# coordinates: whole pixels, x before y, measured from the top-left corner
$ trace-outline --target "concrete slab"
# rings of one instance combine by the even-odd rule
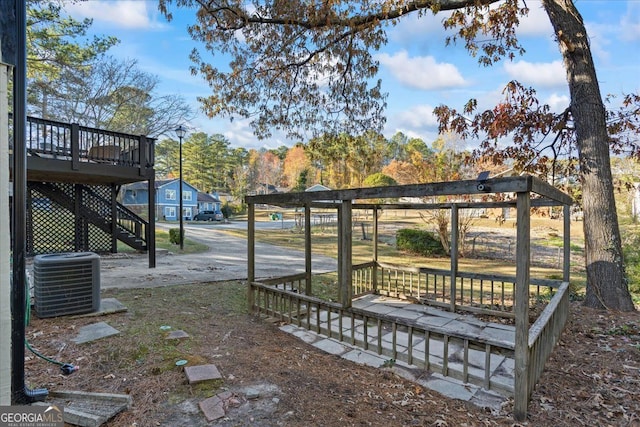
[[[423,314],[415,311],[404,310],[404,308],[398,308],[388,313],[391,316],[406,319],[414,320],[422,316],[423,316]]]
[[[92,324],[80,328],[77,336],[71,339],[75,344],[81,344],[94,341],[99,339],[118,334],[120,333],[120,331],[112,327],[105,322],[100,322]]]
[[[483,328],[473,325],[457,320],[451,320],[451,321],[442,326],[440,330],[456,333],[462,334],[468,336],[475,336],[481,333],[482,329]]]
[[[194,384],[206,381],[213,380],[222,379],[222,376],[216,366],[212,364],[203,365],[191,366],[185,367],[185,374],[187,377],[189,384]]]
[[[94,312],[82,314],[75,317],[94,317],[117,313],[121,312],[125,312],[129,309],[127,307],[115,298],[100,298],[100,306],[98,310]]]
[[[199,406],[201,410],[209,422],[216,420],[225,416],[224,403],[222,399],[217,396],[213,396],[200,402]]]
[[[429,326],[435,326],[440,327],[454,320],[451,318],[438,316],[428,315],[424,315],[415,320],[417,323],[422,325]]]
[[[100,307],[98,311],[101,314],[107,314],[119,312],[123,312],[128,310],[127,307],[115,298],[101,298],[100,303]]]
[[[63,417],[65,424],[87,427],[96,427],[105,423],[119,413],[129,408],[131,404],[131,396],[127,395],[106,393],[94,393],[83,391],[51,391],[46,402],[35,402],[34,405],[54,405],[64,409]]]
[[[451,398],[467,401],[470,401],[474,395],[479,389],[479,387],[464,383],[448,377],[444,377],[438,374],[434,374],[428,378],[418,381],[422,384],[432,390]]]
[[[477,406],[484,408],[490,409],[492,411],[499,411],[507,400],[505,397],[498,393],[487,390],[480,388],[474,395],[471,399],[470,402]]]
[[[299,330],[293,332],[292,334],[307,343],[312,343],[318,340],[318,335],[312,332],[308,331],[304,329],[297,329]]]
[[[353,361],[353,362],[361,364],[378,368],[384,365],[388,358],[377,356],[365,351],[356,349],[345,353],[342,357],[347,360]]]
[[[479,334],[479,338],[504,344],[514,345],[515,341],[515,329],[511,330],[503,329],[504,328],[485,327]]]
[[[183,339],[190,338],[189,334],[182,330],[175,330],[177,331],[172,331],[164,338],[168,340],[176,339],[178,340]]]
[[[323,339],[311,344],[314,346],[328,353],[336,355],[341,355],[350,349],[349,348],[331,339]]]
[[[281,331],[292,334],[298,330],[299,328],[296,326],[292,324],[285,324],[279,328]]]

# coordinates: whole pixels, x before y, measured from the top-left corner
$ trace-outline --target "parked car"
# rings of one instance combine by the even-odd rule
[[[197,221],[222,221],[224,217],[222,213],[218,211],[210,211],[204,210],[206,211],[202,211],[195,215],[193,219]]]

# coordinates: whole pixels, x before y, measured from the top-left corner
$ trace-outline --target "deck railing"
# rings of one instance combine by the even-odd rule
[[[544,369],[545,364],[564,328],[569,312],[569,283],[532,278],[530,288],[530,301],[536,301],[544,295],[543,288],[552,288],[552,294],[545,308],[528,331],[528,346],[522,349],[516,348],[515,342],[466,335],[432,325],[427,326],[411,319],[370,312],[353,307],[345,308],[341,305],[303,294],[305,274],[281,277],[249,284],[249,304],[252,312],[272,317],[376,353],[489,389],[493,389],[514,397],[517,406],[526,408],[532,392]],[[507,276],[459,273],[455,288],[450,287],[451,273],[444,270],[401,267],[370,262],[353,266],[353,294],[375,293],[393,296],[420,296],[421,301],[450,308],[448,297],[452,288],[457,296],[455,310],[472,311],[512,318],[514,279]],[[492,365],[496,359],[506,356],[526,361],[527,368],[520,373],[515,368],[512,382],[492,375]],[[526,393],[516,396],[519,384],[526,384]],[[460,355],[451,361],[452,348]],[[437,346],[432,346],[433,340],[440,342]],[[405,347],[406,351],[398,351],[399,346]],[[496,308],[488,309],[480,304]]]
[[[42,157],[79,162],[87,162],[106,163],[123,166],[146,168],[154,166],[154,139],[141,135],[139,136],[93,128],[78,125],[32,117],[27,117],[26,140],[26,146],[28,153]]]
[[[528,391],[527,402],[544,369],[545,364],[549,356],[552,352],[565,326],[569,312],[569,283],[564,281],[542,313],[529,330],[528,345],[529,349],[528,362]]]
[[[456,272],[454,286],[452,286],[453,277],[449,270],[437,269],[422,267],[411,267],[382,263],[378,263],[379,267],[375,292],[389,296],[415,299],[430,305],[446,308],[452,311],[461,310],[481,314],[485,314],[503,317],[513,317],[515,277],[504,275],[462,272]],[[541,300],[550,299],[554,291],[559,288],[562,282],[558,280],[540,279],[531,278],[530,283],[529,302],[531,307]]]
[[[290,290],[290,286],[292,275],[281,281],[269,278],[268,283],[250,283],[249,290],[250,310],[256,314],[270,317],[285,323],[296,325],[348,344],[372,351],[395,361],[400,361],[489,389],[496,390],[511,396],[514,391],[512,382],[498,380],[492,377],[492,371],[495,367],[496,358],[503,359],[505,355],[513,355],[513,343],[493,339],[474,337],[435,326],[422,324],[411,319],[370,312],[356,308],[344,308],[339,304],[312,297]],[[461,352],[461,356],[453,362],[450,357],[455,352]],[[406,351],[400,351],[400,347],[406,348]]]

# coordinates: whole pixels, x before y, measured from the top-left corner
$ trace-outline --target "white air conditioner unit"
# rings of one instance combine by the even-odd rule
[[[90,313],[98,310],[100,305],[100,259],[98,255],[92,252],[80,252],[76,253],[64,253],[37,255],[34,259],[33,275],[34,285],[35,311],[38,317],[43,318],[74,314]]]

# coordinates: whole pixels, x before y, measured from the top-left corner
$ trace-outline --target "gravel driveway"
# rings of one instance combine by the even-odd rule
[[[247,280],[247,240],[229,235],[213,227],[193,226],[186,225],[185,232],[189,239],[196,240],[209,246],[209,251],[197,254],[181,255],[159,250],[156,259],[156,268],[148,269],[148,254],[118,254],[101,256],[101,288],[149,287],[214,281]],[[256,247],[256,278],[274,277],[305,272],[304,252],[257,242]],[[337,270],[337,260],[325,256],[313,255],[312,268],[314,273]]]

